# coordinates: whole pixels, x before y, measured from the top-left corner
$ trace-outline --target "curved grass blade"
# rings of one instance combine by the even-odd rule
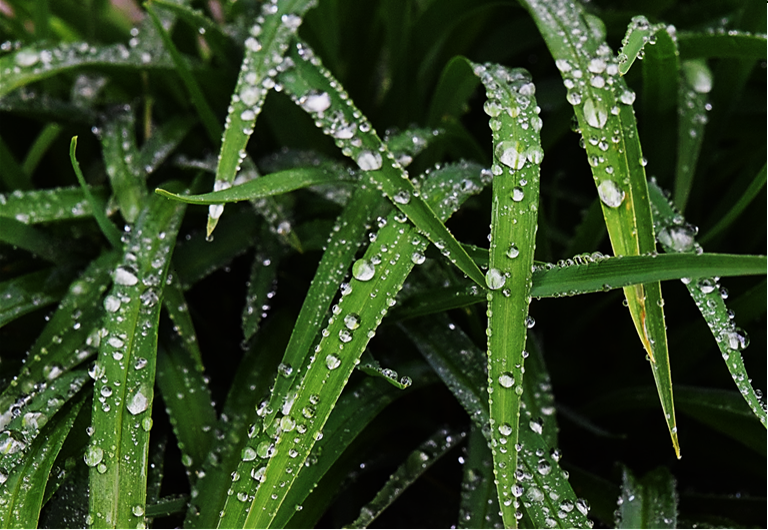
[[[97,347],[101,337],[98,331],[98,324],[101,314],[101,296],[108,286],[109,274],[114,267],[117,257],[116,253],[108,252],[93,261],[77,280],[71,283],[68,291],[61,301],[58,308],[31,348],[28,358],[19,372],[3,391],[0,397],[0,429],[4,428],[13,415],[12,410],[16,407],[22,406],[36,390],[37,385],[41,382],[47,382],[70,370],[92,354],[92,348]],[[85,342],[86,348],[81,348]]]
[[[353,106],[347,94],[340,91],[339,84],[322,65],[312,50],[303,43],[299,43],[290,50],[289,57],[295,65],[280,74],[279,79],[287,93],[316,120],[316,124],[327,134],[334,138],[342,153],[352,158],[365,173],[371,184],[384,193],[400,211],[443,252],[445,256],[475,282],[484,286],[482,273],[445,226],[430,208],[409,179],[407,173],[399,164],[362,114]]]
[[[619,62],[604,41],[604,33],[593,30],[603,23],[589,25],[586,20],[597,20],[591,15],[585,15],[577,5],[559,0],[522,0],[523,4],[532,16],[547,44],[568,90],[566,98],[574,108],[595,182],[614,254],[618,256],[646,254],[655,251],[655,236],[648,195],[648,189],[632,103],[636,97],[619,74]],[[623,289],[638,335],[648,355],[675,453],[679,458],[680,452],[676,422],[660,283],[649,283]]]
[[[730,29],[728,32],[714,33],[680,32],[677,36],[681,54],[684,58],[723,58],[727,57],[761,59],[765,60],[767,39],[765,34],[759,34]]]
[[[95,381],[92,420],[93,433],[84,460],[90,466],[90,525],[109,528],[133,527],[144,522],[149,440],[157,348],[157,328],[161,304],[160,299],[184,206],[153,196],[142,211],[132,232],[122,259],[113,274],[114,285],[105,301],[106,314],[103,326],[106,332],[100,344],[98,360],[93,369]]]
[[[642,58],[645,53],[645,45],[649,43],[656,44],[654,41],[657,33],[665,29],[664,24],[659,24],[651,25],[645,16],[640,15],[632,18],[622,41],[622,47],[619,53],[618,60],[618,71],[620,75],[625,75],[630,69],[634,62],[638,57]]]
[[[463,113],[468,99],[473,94],[480,81],[474,73],[471,63],[464,57],[458,56],[451,59],[443,69],[432,99],[428,115],[428,123],[436,126],[441,124],[446,117],[459,118]]]
[[[759,397],[751,384],[746,371],[741,353],[749,344],[749,338],[745,331],[737,327],[729,315],[716,277],[693,280],[689,278],[681,279],[701,312],[717,343],[727,367],[738,389],[754,413],[760,420],[764,427],[768,426],[765,400]],[[696,232],[686,223],[682,216],[665,197],[663,192],[653,181],[649,187],[651,200],[654,208],[654,220],[657,225],[660,243],[666,252],[696,252],[701,249],[694,237]]]
[[[15,246],[28,251],[34,255],[53,263],[63,263],[72,259],[73,249],[71,242],[59,237],[53,237],[41,229],[35,228],[16,219],[0,217],[0,242]]]
[[[88,202],[91,206],[91,210],[94,217],[102,232],[114,248],[118,249],[122,248],[121,234],[114,225],[110,222],[101,206],[96,200],[86,183],[78,162],[76,158],[77,136],[73,136],[70,145],[70,158],[72,166],[82,190]]]
[[[475,425],[471,424],[467,447],[467,456],[464,466],[458,528],[503,528],[494,482],[492,458],[486,439]]]
[[[3,140],[0,137],[0,158],[3,164],[3,170],[0,174],[3,183],[8,190],[30,190],[33,186],[29,174],[25,172],[22,166],[16,159],[13,153]]]
[[[47,48],[38,44],[28,46],[0,58],[0,98],[13,90],[25,85],[71,70],[85,66],[92,67],[116,67],[137,70],[157,69],[168,70],[173,69],[173,62],[163,53],[152,53],[152,50],[133,48],[120,44],[96,47],[85,42],[78,43],[63,43],[51,48]]]
[[[262,13],[255,24],[249,30],[250,35],[245,42],[245,54],[229,109],[219,157],[214,190],[224,189],[232,185],[245,155],[245,149],[269,89],[274,86],[274,76],[280,66],[291,39],[295,34],[307,10],[314,6],[316,0],[288,0],[278,3],[267,3],[262,6]],[[212,205],[209,209],[207,232],[208,236],[212,233],[223,210],[223,205]]]
[[[337,305],[307,366],[302,368],[303,378],[280,408],[280,416],[262,430],[243,450],[243,460],[238,467],[238,475],[244,479],[232,483],[233,493],[228,499],[218,526],[266,527],[270,525],[296,478],[296,468],[305,462],[352,371],[415,263],[414,256],[421,256],[428,242],[407,222],[407,217],[398,212],[392,212],[387,218],[374,241],[363,257],[352,265],[353,277]],[[425,181],[421,191],[441,217],[446,218],[472,193],[479,191],[483,173],[476,165],[460,164],[431,172],[431,178]]]
[[[510,70],[494,65],[475,65],[474,70],[486,88],[488,99],[484,106],[493,132],[494,163],[491,170],[494,175],[491,221],[491,244],[489,254],[489,267],[486,277],[488,307],[487,350],[490,421],[494,470],[504,525],[516,528],[518,503],[513,491],[517,486],[513,470],[517,470],[520,406],[523,389],[523,363],[527,334],[526,319],[528,315],[539,194],[539,165],[544,157],[539,134],[542,123],[536,112],[539,108],[534,97],[535,88],[528,73],[523,70]]]
[[[726,214],[719,218],[716,224],[703,235],[700,239],[701,243],[705,243],[714,238],[731,225],[753,200],[766,184],[766,165],[763,166],[754,179],[751,180],[747,189],[740,195],[738,199],[731,207]]]
[[[75,270],[69,266],[63,266],[58,268],[47,269],[20,276],[0,283],[0,327],[1,327],[23,315],[56,302],[66,293],[67,287],[75,275]]]
[[[155,130],[142,146],[138,154],[137,166],[142,169],[146,176],[152,174],[167,158],[176,148],[187,135],[195,121],[190,117],[175,116]]]
[[[539,528],[553,527],[572,528],[585,528],[590,525],[587,519],[588,507],[586,502],[577,498],[558,463],[561,453],[553,445],[556,435],[553,401],[547,374],[542,360],[537,358],[527,366],[522,398],[526,406],[522,408],[519,433],[519,452],[518,465],[513,473],[516,482],[511,492],[520,505],[514,512],[515,522],[525,517],[529,527]],[[485,436],[489,444],[494,444],[488,407],[487,378],[483,368],[484,355],[458,327],[448,327],[448,319],[441,314],[405,323],[401,326],[466,411],[474,424]],[[539,355],[532,347],[533,356]]]
[[[32,225],[46,222],[81,218],[93,216],[91,205],[80,187],[62,187],[53,189],[18,191],[0,196],[0,218],[12,218],[24,223]],[[105,205],[107,197],[106,189],[102,187],[88,187],[95,199],[95,202],[101,206]]]
[[[616,516],[617,528],[677,528],[677,497],[674,478],[667,468],[659,468],[647,474],[640,480],[636,479],[630,470],[624,466],[622,473],[622,483]]]
[[[244,340],[249,341],[259,328],[262,317],[269,308],[269,300],[275,293],[274,289],[277,281],[277,271],[280,261],[284,254],[283,250],[268,231],[262,230],[262,236],[257,243],[256,252],[252,261],[245,302],[242,313],[242,325]]]
[[[176,194],[160,188],[155,190],[157,194],[173,200],[191,204],[211,205],[270,197],[314,185],[328,183],[355,182],[359,179],[351,172],[340,173],[331,169],[319,168],[301,168],[291,169],[267,175],[221,190],[198,195],[190,195]]]
[[[0,499],[5,500],[0,515],[3,528],[33,528],[38,526],[41,508],[44,501],[44,495],[51,470],[62,446],[69,433],[86,398],[86,394],[82,393],[80,398],[66,405],[54,416],[54,420],[47,423],[39,435],[35,439],[26,458],[14,471],[11,477],[0,469],[0,478],[4,478],[0,493]]]
[[[346,528],[366,528],[414,482],[438,460],[454,447],[465,440],[466,433],[453,431],[444,428],[437,431],[414,450],[390,477],[382,489],[377,492],[375,498],[362,508],[359,517]]]
[[[183,289],[179,279],[172,269],[168,274],[168,280],[163,290],[164,306],[174,325],[174,330],[178,339],[182,341],[184,347],[191,357],[196,371],[202,372],[204,368],[195,330],[189,310],[188,306],[183,294]]]
[[[704,127],[707,122],[706,110],[708,94],[712,88],[713,75],[704,61],[685,61],[682,65],[682,76],[679,85],[677,159],[675,176],[674,199],[675,203],[681,211],[685,210],[692,186],[694,176],[704,136]]]

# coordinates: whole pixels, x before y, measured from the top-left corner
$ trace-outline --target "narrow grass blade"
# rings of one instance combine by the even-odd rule
[[[130,224],[134,223],[143,205],[146,201],[147,194],[143,172],[137,165],[139,155],[135,137],[135,120],[131,107],[125,107],[111,116],[102,129],[100,137],[106,169],[113,192],[117,200],[124,219]]]
[[[56,302],[66,293],[67,287],[75,275],[75,271],[68,266],[58,268],[46,269],[14,278],[0,283],[0,327],[1,327],[23,315]]]
[[[259,328],[262,317],[269,308],[270,300],[275,294],[274,288],[277,281],[277,271],[284,252],[276,240],[266,230],[262,230],[262,236],[256,244],[256,252],[252,261],[250,275],[247,287],[246,298],[242,313],[242,325],[244,340],[250,340]]]
[[[113,274],[114,285],[105,301],[106,316],[104,321],[105,337],[101,340],[98,359],[94,368],[95,380],[92,422],[93,433],[85,455],[85,462],[90,466],[90,525],[113,528],[132,527],[144,522],[147,473],[147,459],[157,349],[157,328],[161,304],[160,299],[184,206],[157,197],[149,200],[138,218],[122,259]]]
[[[728,313],[717,277],[694,280],[686,278],[682,280],[709,327],[717,343],[727,367],[738,389],[754,413],[764,426],[768,426],[765,400],[755,392],[746,371],[741,353],[749,344],[749,338],[745,331],[737,327]],[[666,252],[695,252],[701,249],[694,237],[696,232],[687,224],[682,216],[666,198],[663,192],[654,182],[649,188],[654,211],[654,220],[657,225],[660,243]]]
[[[173,269],[168,274],[168,280],[163,290],[164,306],[174,325],[175,336],[182,342],[184,348],[191,357],[195,370],[199,372],[203,371],[202,355],[200,351],[194,326],[183,292],[183,288],[177,275]]]
[[[765,60],[767,39],[765,34],[758,34],[734,30],[730,30],[726,32],[714,33],[680,32],[677,37],[681,55],[685,58],[748,58]]]
[[[642,155],[632,104],[636,97],[619,74],[619,61],[604,41],[604,33],[596,29],[603,23],[588,25],[587,20],[597,20],[591,15],[584,15],[578,6],[557,0],[523,0],[523,4],[530,13],[543,36],[568,89],[566,99],[573,105],[597,189],[614,254],[618,256],[646,254],[655,251],[655,238]],[[675,453],[680,454],[675,415],[661,291],[659,283],[649,283],[623,289],[638,335],[648,355]]]
[[[270,197],[314,185],[328,183],[355,182],[359,179],[352,173],[342,173],[322,168],[297,168],[270,174],[221,190],[199,195],[191,195],[175,194],[162,189],[156,189],[156,193],[167,198],[191,204],[211,205]]]
[[[76,158],[77,136],[72,138],[70,145],[70,158],[72,166],[82,190],[90,206],[94,217],[102,232],[116,250],[122,247],[121,235],[117,229],[108,219],[100,203],[97,202],[90,189],[87,185]]]
[[[372,185],[383,192],[401,212],[441,250],[448,259],[479,285],[484,285],[482,273],[445,226],[430,208],[409,179],[407,173],[394,158],[368,122],[353,105],[346,94],[339,90],[339,84],[324,67],[311,49],[301,42],[291,49],[290,56],[295,66],[282,72],[279,78],[286,92],[316,120],[316,124],[327,134],[333,137],[345,155],[351,157],[366,174]]]
[[[146,8],[150,19],[175,65],[175,71],[179,76],[190,95],[191,101],[210,139],[216,144],[221,134],[221,128],[215,115],[198,84],[193,77],[190,69],[168,33],[163,26],[151,3],[147,3]]]
[[[454,447],[465,439],[467,433],[451,431],[447,429],[440,429],[421,444],[416,450],[412,452],[391,476],[382,489],[378,492],[373,500],[362,508],[359,517],[346,528],[366,528],[414,482],[438,460]]]
[[[260,112],[268,90],[274,86],[274,74],[280,67],[291,38],[296,32],[306,11],[316,3],[312,0],[290,0],[277,4],[263,4],[261,15],[249,31],[250,35],[245,42],[245,54],[229,109],[219,157],[214,190],[224,189],[232,185],[245,155],[245,149],[253,130],[254,124]],[[212,205],[209,210],[207,230],[208,236],[212,233],[223,210],[222,205]]]
[[[3,164],[3,170],[0,174],[0,177],[5,187],[10,190],[30,190],[33,186],[29,174],[25,172],[21,164],[16,159],[13,153],[3,140],[0,137],[0,158]]]
[[[464,466],[458,528],[503,528],[494,481],[492,458],[486,439],[477,427],[473,424],[470,429],[467,447],[467,453]]]
[[[37,137],[27,153],[22,165],[24,172],[28,175],[32,175],[37,167],[41,159],[50,146],[56,139],[62,131],[62,126],[56,123],[49,123],[43,129]]]
[[[491,221],[491,244],[489,254],[489,267],[486,278],[488,306],[487,351],[490,419],[495,476],[504,524],[508,527],[516,527],[515,511],[518,507],[513,491],[516,481],[513,470],[517,470],[520,406],[523,389],[523,366],[527,333],[526,318],[528,314],[539,195],[539,165],[544,157],[539,134],[542,122],[537,113],[538,107],[534,96],[535,88],[528,73],[523,70],[508,70],[502,67],[489,65],[477,66],[473,68],[486,88],[488,99],[484,106],[493,132],[494,163],[491,170],[494,175]]]
[[[739,198],[730,208],[725,215],[719,218],[716,224],[710,229],[700,238],[700,242],[704,243],[718,236],[724,230],[732,224],[754,199],[766,184],[766,164],[762,168],[751,182],[744,192],[740,194]]]
[[[82,218],[93,216],[90,203],[80,187],[63,187],[57,188],[40,190],[18,191],[8,194],[0,194],[0,217],[11,218],[30,225],[53,221]],[[102,187],[88,187],[96,203],[102,206],[106,203],[107,196],[106,189]]]
[[[679,120],[679,112],[687,111],[686,107],[678,104],[678,95],[681,89],[680,59],[674,35],[675,28],[661,24],[652,26],[656,31],[649,37],[654,43],[643,48],[644,58],[642,63],[643,85],[642,112],[643,118],[641,134],[644,155],[648,161],[646,171],[654,175],[662,182],[672,182],[674,167],[668,162],[675,159],[676,135],[674,124]],[[681,155],[686,151],[681,147],[678,151]]]
[[[453,57],[443,69],[432,99],[428,115],[428,123],[438,127],[446,117],[459,118],[463,114],[466,103],[477,87],[479,80],[473,71],[471,63],[465,57]]]
[[[42,230],[15,219],[0,217],[0,242],[26,250],[34,255],[53,263],[63,263],[72,259],[73,250],[71,242],[61,237],[54,237]]]
[[[526,406],[522,408],[519,433],[519,458],[514,473],[513,497],[518,504],[514,513],[515,522],[521,519],[528,527],[543,528],[547,527],[586,528],[590,524],[587,519],[588,507],[587,502],[577,498],[558,462],[562,454],[552,445],[556,437],[556,426],[553,415],[554,409],[548,378],[542,359],[534,359],[526,367],[525,389],[521,396]],[[494,436],[490,423],[486,375],[483,369],[485,356],[459,328],[448,326],[449,321],[441,314],[400,325],[465,409],[470,418],[492,447]]]
[[[659,468],[647,474],[640,480],[636,479],[630,470],[625,467],[622,472],[622,485],[616,514],[617,520],[617,528],[677,528],[677,497],[674,478],[667,468]]]
[[[693,180],[704,136],[704,127],[708,120],[706,115],[707,109],[707,95],[712,89],[713,75],[704,61],[685,61],[682,65],[682,74],[679,87],[677,157],[675,176],[674,199],[675,203],[681,211],[685,210],[692,187]]]
[[[156,379],[182,455],[182,460],[191,482],[195,482],[209,453],[214,440],[214,428],[217,422],[216,412],[213,407],[210,391],[198,359],[194,358],[178,341],[168,341],[163,348],[158,348]]]
[[[115,264],[117,257],[115,253],[109,252],[93,261],[80,277],[70,284],[68,291],[31,348],[29,355],[23,367],[0,395],[0,430],[4,427],[12,416],[12,409],[23,405],[30,395],[35,393],[38,385],[41,381],[49,381],[67,372],[93,354],[93,348],[97,348],[101,337],[98,331],[102,308],[101,298],[108,285],[109,275]]]
[[[55,421],[51,421],[45,425],[39,436],[35,438],[29,452],[21,465],[16,468],[11,476],[0,470],[0,476],[3,480],[0,491],[0,498],[4,501],[0,516],[4,528],[37,528],[49,476],[60,449],[68,435],[85,400],[87,394],[83,393],[80,398],[66,405],[54,417]]]
[[[642,58],[645,52],[645,46],[654,39],[657,33],[665,27],[661,24],[651,25],[645,16],[640,15],[632,18],[622,41],[622,47],[619,53],[618,60],[618,71],[620,75],[625,75],[630,69],[634,62],[638,57]]]
[[[235,493],[228,499],[218,526],[268,527],[271,523],[296,478],[296,468],[306,460],[353,369],[395,298],[411,268],[421,260],[412,257],[422,255],[427,242],[407,221],[407,217],[394,211],[383,222],[377,236],[362,258],[352,265],[352,279],[338,303],[307,366],[302,367],[303,379],[291,392],[290,396],[281,396],[280,416],[253,439],[244,450],[237,474],[246,480],[231,483]],[[460,164],[431,172],[431,178],[424,181],[421,191],[441,217],[446,218],[459,207],[469,194],[479,191],[483,173],[478,166]]]
[[[38,44],[29,46],[15,52],[3,56],[0,61],[0,97],[4,96],[16,88],[71,70],[85,66],[119,68],[130,70],[162,69],[169,70],[173,68],[173,63],[166,55],[144,49],[130,48],[120,44],[98,47],[84,42],[59,44],[54,47],[48,48]]]
[[[313,527],[317,523],[310,518],[314,514],[318,519],[325,504],[316,505],[318,498],[314,495],[309,498],[315,487],[372,420],[390,404],[408,392],[402,392],[390,385],[384,385],[372,378],[365,378],[361,382],[346,390],[339,399],[323,430],[323,437],[316,445],[309,457],[311,465],[303,467],[300,473],[300,482],[295,483],[273,522],[275,528],[294,527]],[[434,380],[434,376],[423,369],[416,372],[414,388],[423,386]],[[327,488],[321,487],[317,493],[323,495]],[[329,492],[336,492],[337,488],[331,488]],[[412,370],[417,370],[417,365],[413,365]]]

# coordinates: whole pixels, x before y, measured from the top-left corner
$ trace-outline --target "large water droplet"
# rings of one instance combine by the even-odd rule
[[[507,423],[503,423],[505,424],[500,425],[498,429],[500,434],[504,436],[508,436],[512,434],[513,430],[512,426]]]
[[[340,359],[334,355],[328,355],[325,360],[326,367],[330,370],[333,370],[339,367],[341,363]]]
[[[506,281],[506,277],[502,272],[494,268],[490,268],[485,276],[486,282],[489,289],[493,290],[497,290],[501,289],[504,285]]]
[[[94,467],[102,461],[104,453],[100,447],[89,444],[84,455],[84,460],[86,464],[90,467]]]
[[[331,106],[331,100],[329,94],[325,92],[319,93],[312,93],[305,96],[302,100],[301,105],[303,109],[309,112],[318,113],[325,111]]]
[[[133,270],[128,267],[118,267],[115,272],[114,277],[114,281],[116,284],[130,286],[136,285],[138,282],[138,278]]]
[[[598,185],[598,193],[601,200],[607,207],[615,208],[621,205],[625,197],[625,193],[614,180],[605,180]]]
[[[367,150],[363,150],[358,155],[356,161],[361,170],[368,171],[377,170],[382,167],[382,158],[380,153]]]
[[[251,447],[247,446],[242,449],[241,454],[241,460],[244,461],[250,461],[254,460],[257,456],[257,454],[255,450]]]
[[[360,316],[354,313],[350,313],[344,317],[344,323],[346,327],[350,330],[354,330],[358,328],[360,324]]]
[[[585,98],[583,108],[584,116],[588,124],[594,128],[601,129],[604,127],[607,121],[608,115],[602,103],[598,102],[591,98]]]
[[[41,59],[38,53],[32,50],[21,50],[15,55],[14,61],[18,66],[25,67],[29,67],[34,65]]]
[[[402,204],[408,204],[410,201],[410,193],[406,190],[401,190],[394,194],[393,199],[395,203]]]
[[[362,281],[369,281],[374,277],[375,273],[375,267],[372,263],[365,259],[359,259],[353,264],[352,269],[352,274],[357,280]]]
[[[658,235],[659,241],[664,245],[678,252],[687,252],[693,250],[697,228],[686,224],[666,227],[661,230]]]
[[[511,141],[503,141],[498,144],[495,150],[495,153],[500,162],[514,170],[523,168],[526,161],[526,157],[519,142],[509,140]]]
[[[120,300],[116,296],[108,295],[104,300],[103,307],[109,312],[114,312],[118,310],[121,304]]]
[[[149,397],[150,391],[145,383],[142,383],[134,394],[128,399],[127,408],[132,415],[137,415],[147,410],[149,406],[150,399]]]
[[[515,202],[519,202],[523,200],[525,195],[523,189],[519,187],[514,187],[510,195],[511,199]]]
[[[515,381],[513,374],[510,372],[504,372],[499,376],[498,380],[500,385],[505,388],[510,388],[514,385]]]
[[[520,252],[516,245],[512,243],[506,253],[507,257],[511,258],[509,259],[513,259],[518,256]]]

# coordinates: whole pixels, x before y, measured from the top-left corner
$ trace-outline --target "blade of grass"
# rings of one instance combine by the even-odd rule
[[[46,269],[16,277],[0,283],[0,327],[1,327],[21,316],[56,302],[65,294],[68,286],[76,274],[74,269],[70,266],[63,266],[58,268]]]
[[[734,30],[730,30],[728,32],[716,33],[681,32],[677,36],[681,54],[685,58],[724,58],[728,57],[761,59],[766,60],[766,35]]]
[[[0,137],[0,160],[2,163],[3,170],[0,174],[3,183],[8,190],[30,190],[33,186],[28,174],[19,163],[10,149],[4,141]]]
[[[738,389],[754,413],[764,426],[768,426],[765,401],[759,397],[751,384],[740,352],[749,345],[748,334],[736,326],[729,315],[716,277],[699,279],[697,282],[687,278],[682,279],[692,298],[701,312],[717,343],[727,367]],[[649,187],[651,200],[654,208],[654,217],[662,246],[667,252],[696,251],[702,249],[694,239],[695,232],[688,229],[682,216],[666,198],[662,190],[653,181]],[[675,234],[674,238],[666,239],[661,236],[665,233]]]
[[[544,157],[539,134],[542,123],[536,112],[539,108],[534,96],[535,88],[528,73],[523,70],[509,70],[499,66],[475,65],[474,70],[486,88],[488,99],[483,108],[489,116],[493,139],[494,160],[489,267],[486,277],[488,307],[487,350],[491,445],[499,501],[505,526],[516,528],[518,502],[513,492],[517,485],[513,470],[517,469],[521,396],[523,392],[523,363],[527,335],[526,318],[528,314],[539,195],[539,165]]]
[[[113,248],[118,249],[122,248],[122,244],[120,232],[117,229],[109,220],[99,202],[98,203],[86,183],[78,162],[76,158],[77,136],[73,136],[70,145],[70,160],[81,188],[90,206],[94,217],[102,232],[111,244]]]
[[[677,495],[675,489],[675,479],[667,468],[659,468],[647,474],[640,480],[636,479],[630,470],[624,466],[622,473],[622,483],[616,516],[617,528],[677,528]]]
[[[285,92],[315,118],[317,125],[335,139],[343,154],[352,158],[365,173],[371,184],[381,191],[441,250],[448,259],[479,285],[484,285],[482,273],[449,231],[430,208],[407,177],[407,173],[394,158],[368,122],[353,105],[346,94],[340,91],[338,83],[305,43],[299,43],[289,51],[294,67],[282,72],[279,77]]]
[[[523,4],[535,21],[561,73],[568,92],[566,99],[573,105],[599,196],[614,255],[636,255],[654,252],[655,236],[648,197],[647,184],[632,104],[636,97],[619,75],[619,62],[604,41],[605,35],[594,32],[586,22],[597,18],[582,13],[579,6],[556,0],[523,0]],[[661,292],[658,282],[624,288],[625,297],[638,335],[648,355],[675,453],[680,454],[676,423]]]
[[[27,153],[22,165],[24,171],[28,176],[33,174],[41,159],[50,146],[56,139],[62,131],[62,126],[56,123],[49,123],[43,129],[37,137]]]
[[[462,490],[459,514],[458,528],[503,528],[503,522],[500,515],[493,475],[492,457],[486,440],[476,425],[472,423],[467,446],[467,454],[463,472]]]
[[[363,257],[352,265],[353,277],[337,305],[307,366],[302,368],[303,378],[288,396],[281,396],[281,416],[261,431],[244,451],[237,473],[246,480],[231,483],[235,493],[228,499],[218,526],[268,527],[272,521],[296,478],[296,467],[305,461],[360,356],[392,303],[404,280],[414,265],[413,255],[422,253],[427,243],[407,222],[407,217],[398,212],[392,212]],[[431,173],[431,178],[425,181],[421,191],[442,217],[448,217],[469,194],[480,190],[481,170],[474,165],[454,165]]]
[[[106,316],[103,324],[107,334],[101,341],[95,372],[94,401],[92,415],[93,433],[84,459],[90,468],[90,525],[116,528],[135,526],[144,521],[147,473],[147,459],[157,349],[157,326],[161,304],[160,299],[184,206],[155,197],[149,200],[138,219],[127,244],[125,253],[113,276],[114,284],[105,302]]]
[[[80,218],[93,216],[91,205],[80,187],[61,187],[51,189],[20,191],[5,195],[0,195],[0,217],[12,218],[30,225],[54,221]],[[88,187],[102,211],[106,202],[107,196],[106,189],[102,187]]]
[[[80,397],[65,405],[43,429],[40,435],[36,437],[27,456],[11,477],[5,475],[2,487],[4,490],[0,495],[5,501],[0,519],[5,528],[30,528],[37,527],[49,476],[57,456],[74,423],[87,395],[83,392]]]
[[[145,174],[150,175],[157,169],[178,146],[187,135],[194,123],[193,119],[189,117],[175,116],[167,122],[162,124],[145,142],[140,149],[137,162],[137,166],[143,170]]]
[[[730,208],[725,215],[721,216],[715,225],[704,234],[700,239],[700,243],[706,243],[716,237],[734,222],[754,199],[766,184],[766,165],[763,166],[744,192],[740,194],[738,199]]]
[[[261,16],[249,31],[250,35],[245,42],[245,54],[229,109],[220,151],[214,190],[225,189],[233,184],[245,154],[245,148],[252,133],[254,125],[263,105],[267,92],[274,84],[273,78],[282,61],[290,40],[297,30],[302,21],[303,15],[316,3],[311,0],[289,0],[276,4],[263,4]],[[212,205],[209,211],[207,230],[208,236],[212,233],[223,210],[223,205]]]
[[[53,263],[60,263],[71,261],[73,252],[72,242],[62,237],[54,237],[44,231],[13,218],[6,218],[0,217],[0,242],[15,246],[28,251],[38,257]]]
[[[359,517],[346,528],[366,528],[414,482],[438,460],[454,447],[465,440],[466,433],[453,431],[444,428],[437,431],[414,450],[390,477],[386,483],[373,499],[361,509]]]

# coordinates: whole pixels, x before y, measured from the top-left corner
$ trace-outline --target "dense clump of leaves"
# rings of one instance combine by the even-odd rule
[[[6,0],[0,25],[0,526],[254,528],[330,526],[591,527],[761,526],[765,524],[765,360],[765,272],[765,8],[761,5],[665,3],[636,12],[621,5],[558,0],[361,2],[335,0],[90,2]]]

